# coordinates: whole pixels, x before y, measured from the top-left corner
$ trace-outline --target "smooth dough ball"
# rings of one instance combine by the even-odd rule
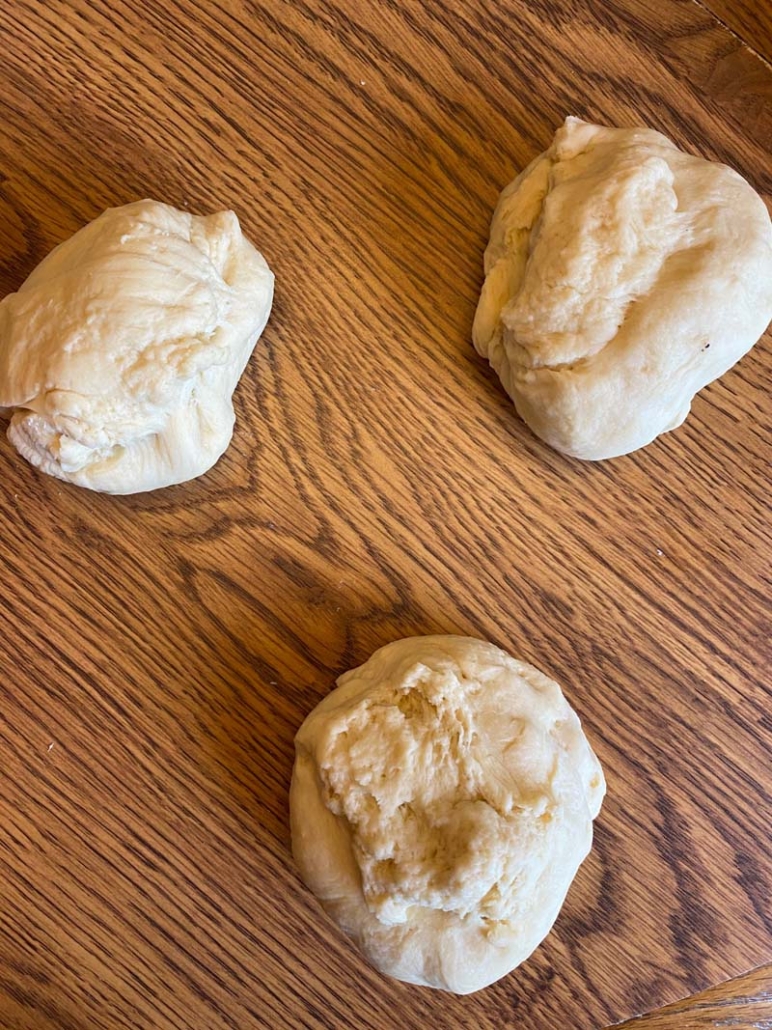
[[[591,848],[593,819],[597,816],[605,790],[604,775],[574,713],[555,682],[487,642],[453,635],[402,639],[378,650],[364,665],[339,677],[338,685],[307,718],[298,732],[290,801],[293,854],[303,879],[329,913],[378,970],[404,981],[466,994],[488,986],[524,961],[550,931],[577,870]]]
[[[759,340],[772,316],[772,227],[764,202],[734,170],[681,152],[664,136],[652,130],[603,128],[569,117],[549,148],[503,191],[494,215],[485,260],[486,276],[473,327],[474,346],[498,373],[519,414],[536,434],[559,451],[584,459],[605,459],[633,451],[683,423],[695,393],[726,371]]]
[[[146,491],[189,480],[207,471],[228,448],[235,420],[231,396],[270,313],[274,278],[261,254],[243,237],[236,215],[227,211],[201,218],[149,199],[107,211],[50,253],[17,291],[0,302],[0,406],[13,411],[7,434],[19,453],[40,470],[83,487],[119,494]]]

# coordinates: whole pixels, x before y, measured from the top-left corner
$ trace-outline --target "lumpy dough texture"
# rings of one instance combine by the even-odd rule
[[[20,453],[42,471],[84,487],[114,493],[146,491],[194,478],[209,469],[229,446],[234,426],[232,394],[270,313],[274,278],[261,254],[246,240],[232,211],[199,217],[155,201],[145,200],[107,211],[45,257],[18,291],[0,302],[0,406],[13,412],[7,435]]]
[[[292,849],[302,877],[326,909],[378,969],[405,981],[461,993],[476,991],[511,971],[534,950],[551,928],[577,870],[591,847],[592,827],[606,789],[603,774],[574,713],[555,682],[492,645],[469,637],[438,636],[403,639],[378,650],[366,664],[341,676],[336,687],[307,718],[297,734],[291,797]]]
[[[503,191],[495,212],[485,259],[486,276],[472,331],[476,350],[490,361],[522,417],[535,433],[561,452],[585,459],[604,459],[632,451],[682,423],[696,392],[729,369],[760,337],[772,316],[772,226],[763,200],[731,168],[680,152],[666,137],[652,130],[603,128],[569,117],[549,148]]]

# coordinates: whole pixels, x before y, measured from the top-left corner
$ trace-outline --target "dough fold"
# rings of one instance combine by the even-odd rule
[[[683,422],[696,392],[724,373],[755,344],[772,317],[772,227],[764,202],[733,169],[679,151],[667,138],[654,130],[605,128],[568,117],[547,152],[537,158],[502,193],[494,214],[485,260],[485,279],[474,322],[473,339],[477,351],[489,360],[528,427],[557,450],[579,458],[597,460],[629,453]]]
[[[364,665],[341,676],[336,687],[305,720],[296,737],[296,755],[290,798],[293,853],[302,877],[332,917],[379,970],[402,980],[464,994],[491,984],[526,959],[549,932],[577,870],[591,847],[593,819],[598,815],[605,789],[603,774],[574,713],[555,682],[492,645],[479,640],[450,636],[407,638],[381,648]]]
[[[231,396],[270,313],[274,278],[261,254],[243,237],[236,215],[227,211],[202,218],[149,199],[106,211],[49,254],[17,291],[0,302],[0,406],[11,412],[8,436],[22,456],[42,471],[81,486],[117,494],[145,491],[189,480],[207,471],[221,456],[231,440],[235,418]]]

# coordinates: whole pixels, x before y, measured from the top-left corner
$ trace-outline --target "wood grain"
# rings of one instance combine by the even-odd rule
[[[702,0],[703,4],[726,26],[740,37],[745,43],[768,61],[772,61],[772,7],[764,0]]]
[[[770,197],[770,67],[694,0],[617,0],[598,6],[562,2],[285,0],[56,2],[27,0],[0,9],[0,290],[13,290],[50,248],[106,207],[147,195],[200,212],[232,206],[278,276],[274,313],[236,395],[238,425],[231,449],[205,478],[164,492],[119,499],[88,494],[37,474],[0,442],[0,694],[0,1023],[9,1030],[292,1028],[596,1028],[664,1005],[772,959],[769,471],[770,338],[697,399],[686,426],[631,457],[594,466],[563,459],[530,436],[469,341],[489,220],[498,191],[543,148],[567,112],[618,125],[651,123],[691,150],[730,163]],[[294,730],[339,674],[391,639],[422,632],[456,632],[487,637],[557,678],[578,710],[606,770],[610,789],[590,855],[549,938],[519,972],[464,1000],[388,982],[367,968],[299,883],[288,853],[287,800]]]
[[[731,1028],[735,1030],[768,1030],[772,1025],[772,966],[765,966],[727,983],[719,985],[686,1000],[666,1007],[658,1011],[619,1025],[618,1030],[716,1030],[720,1028]]]

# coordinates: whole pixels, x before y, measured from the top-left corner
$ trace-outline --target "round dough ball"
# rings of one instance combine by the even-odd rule
[[[728,370],[758,340],[772,317],[772,227],[764,202],[734,170],[681,152],[664,136],[652,130],[603,128],[569,117],[549,148],[501,193],[485,257],[485,280],[473,327],[474,346],[495,368],[520,415],[536,434],[558,450],[583,459],[605,459],[633,451],[683,423],[695,393]]]
[[[293,853],[302,877],[325,908],[377,969],[401,980],[464,994],[479,990],[511,971],[529,956],[550,930],[576,872],[591,847],[592,827],[606,789],[602,770],[583,733],[578,718],[552,680],[489,643],[457,636],[429,636],[399,640],[380,649],[362,666],[341,676],[337,687],[309,715],[298,732],[290,802]]]
[[[270,313],[274,278],[261,254],[243,237],[236,215],[227,211],[201,218],[149,199],[107,211],[50,253],[17,291],[0,302],[0,406],[13,411],[7,434],[19,453],[40,470],[83,487],[119,494],[145,491],[189,480],[207,471],[229,446],[235,419],[231,396]]]

